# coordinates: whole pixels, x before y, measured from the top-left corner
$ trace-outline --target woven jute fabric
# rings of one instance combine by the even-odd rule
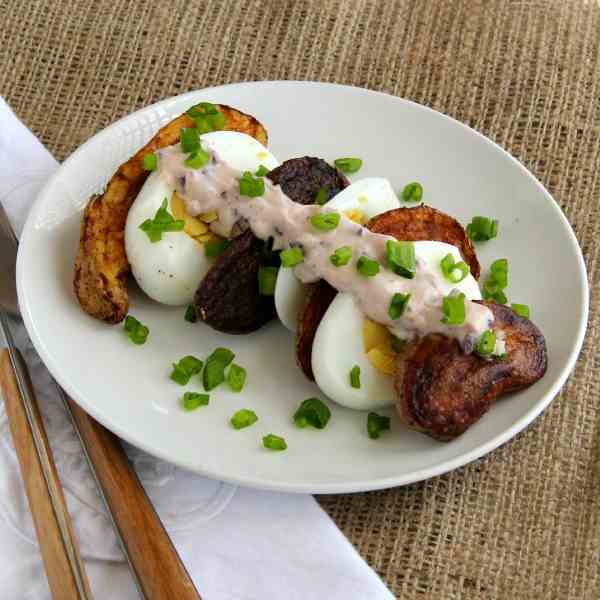
[[[577,366],[558,398],[534,424],[504,447],[466,467],[427,482],[375,493],[319,497],[321,503],[363,556],[376,570],[399,598],[599,599],[600,591],[600,360],[594,351],[600,344],[600,304],[594,289],[600,282],[600,7],[598,3],[569,0],[330,1],[214,1],[192,0],[149,2],[134,0],[0,0],[0,93],[60,160],[93,134],[125,114],[167,96],[220,83],[264,79],[305,79],[340,82],[385,91],[437,109],[483,132],[520,159],[550,190],[571,222],[585,255],[592,292],[590,319],[586,342]]]

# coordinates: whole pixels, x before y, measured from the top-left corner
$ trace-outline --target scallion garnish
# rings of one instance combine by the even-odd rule
[[[258,418],[255,412],[251,410],[247,409],[240,409],[230,418],[230,422],[234,429],[239,430],[250,426],[257,422]]]
[[[282,267],[287,268],[291,268],[303,262],[304,260],[304,254],[301,248],[295,247],[291,247],[291,248],[281,251],[280,256]]]
[[[227,376],[227,382],[232,391],[237,392],[241,392],[244,386],[246,379],[246,370],[242,367],[234,363],[232,363],[229,368]]]
[[[487,356],[491,355],[494,351],[496,344],[496,337],[495,333],[491,330],[487,330],[482,333],[476,345],[475,350],[476,353],[482,356]]]
[[[395,293],[392,298],[388,311],[389,316],[393,320],[395,320],[402,316],[410,300],[411,294]]]
[[[222,112],[218,110],[217,106],[211,103],[204,102],[192,107],[186,113],[195,121],[196,127],[201,134],[213,131],[221,130],[225,125],[225,117]]]
[[[507,300],[504,290],[508,284],[508,263],[507,259],[498,259],[491,264],[490,273],[485,282],[483,288],[482,295],[485,300],[491,300],[498,304],[506,304]]]
[[[413,182],[406,185],[403,189],[401,193],[402,199],[407,202],[418,202],[422,200],[423,192],[423,188],[421,184],[417,182]]]
[[[298,427],[303,428],[309,425],[318,429],[324,429],[331,417],[331,412],[327,405],[317,398],[310,398],[303,401],[294,414],[293,417],[294,422]]]
[[[156,243],[162,239],[162,234],[168,232],[175,232],[182,231],[185,224],[184,220],[175,220],[173,216],[167,211],[168,202],[166,197],[157,211],[153,219],[147,219],[138,227],[145,232],[152,243]]]
[[[444,315],[441,321],[443,323],[450,326],[458,326],[464,323],[466,314],[465,305],[465,293],[460,293],[455,295],[451,294],[443,298],[443,313]]]
[[[367,420],[367,430],[368,436],[372,439],[378,439],[384,431],[390,430],[390,417],[380,415],[374,412],[369,412]]]
[[[190,355],[183,358],[176,363],[173,363],[173,370],[170,376],[172,380],[181,385],[186,385],[192,376],[201,372],[203,364],[203,362],[195,357]]]
[[[265,296],[273,296],[274,294],[278,271],[278,267],[260,266],[259,269],[258,274],[259,294]]]
[[[337,168],[344,173],[351,174],[357,172],[362,166],[362,160],[359,158],[340,158],[333,161]]]
[[[215,258],[227,249],[231,244],[231,240],[223,239],[218,240],[210,241],[204,244],[204,248],[205,254],[207,258]]]
[[[157,169],[158,163],[157,157],[155,153],[149,153],[143,156],[143,169],[147,171],[153,171]]]
[[[254,177],[250,171],[245,171],[240,179],[239,186],[239,192],[241,196],[252,197],[259,197],[264,194],[265,188],[264,179],[261,177]]]
[[[284,438],[273,434],[269,434],[263,437],[263,446],[270,450],[278,451],[282,451],[287,449],[287,444]]]
[[[149,329],[134,317],[130,315],[127,315],[124,322],[124,329],[130,340],[137,345],[141,345],[145,343],[149,334]]]
[[[530,317],[530,310],[528,305],[523,304],[513,303],[511,306],[512,310],[518,315],[525,318],[529,319]]]
[[[206,391],[210,391],[225,381],[225,369],[233,360],[235,356],[233,352],[225,348],[218,348],[207,358],[203,374],[203,386]]]
[[[378,262],[364,255],[358,259],[356,265],[356,269],[362,276],[367,277],[372,277],[378,274],[380,269],[380,266]]]
[[[358,389],[361,387],[360,376],[361,371],[359,365],[354,365],[350,371],[349,374],[350,383],[351,387]]]
[[[328,200],[328,193],[326,188],[322,187],[320,187],[317,192],[314,201],[315,204],[320,205],[324,205]]]
[[[180,131],[180,142],[183,152],[187,154],[192,153],[200,149],[200,143],[198,130],[195,128],[182,128]]]
[[[190,304],[186,309],[185,315],[184,318],[185,320],[192,323],[196,323],[198,319],[198,317],[196,309],[194,305]]]
[[[393,272],[406,278],[414,278],[416,271],[416,263],[414,242],[389,240],[386,243],[387,258],[390,268]]]
[[[496,237],[498,232],[498,220],[494,220],[487,217],[479,216],[474,216],[470,224],[467,225],[466,232],[469,238],[474,241],[487,241]]]
[[[197,170],[203,167],[210,159],[210,155],[200,147],[197,150],[189,154],[189,155],[184,161],[184,165],[189,168]]]
[[[339,267],[343,266],[349,263],[352,257],[352,246],[343,246],[335,250],[335,251],[330,257],[330,261],[334,266]]]
[[[339,225],[340,219],[340,213],[330,212],[328,213],[320,213],[313,215],[310,219],[312,226],[316,229],[320,231],[330,231],[334,229]]]
[[[261,164],[258,168],[254,175],[257,177],[263,177],[269,173],[269,169],[268,169],[263,165]]]
[[[202,406],[207,406],[209,403],[209,394],[198,393],[192,392],[185,392],[182,399],[182,406],[185,411],[191,411],[196,409]]]
[[[469,266],[463,261],[456,262],[454,257],[450,252],[440,261],[440,267],[445,278],[452,283],[459,283],[466,278],[470,271]]]

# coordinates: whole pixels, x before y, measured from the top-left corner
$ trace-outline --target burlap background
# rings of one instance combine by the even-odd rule
[[[599,282],[600,214],[600,8],[596,2],[557,0],[358,1],[208,1],[32,0],[0,0],[0,92],[60,160],[90,136],[125,113],[167,96],[219,83],[258,79],[310,79],[350,83],[406,97],[446,113],[485,133],[524,162],[549,189],[566,213],[584,250],[592,288]],[[599,360],[594,348],[599,345],[600,303],[593,295],[587,341],[575,371],[560,396],[535,424],[506,446],[474,464],[426,483],[376,493],[323,497],[319,501],[399,598],[600,599],[600,408]]]

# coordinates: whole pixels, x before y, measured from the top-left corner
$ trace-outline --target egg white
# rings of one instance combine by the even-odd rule
[[[145,220],[154,218],[164,199],[168,198],[171,213],[170,201],[174,190],[165,183],[158,172],[154,172],[148,178],[129,210],[125,228],[125,248],[132,272],[138,284],[147,295],[158,302],[169,305],[185,305],[191,303],[197,289],[213,262],[205,256],[204,247],[183,231],[163,233],[161,241],[153,243],[139,227]],[[229,131],[218,131],[200,135],[204,149],[218,152],[219,156],[236,170],[255,172],[261,164],[270,169],[277,167],[279,162],[261,143],[246,134]]]
[[[372,366],[364,349],[363,334],[364,316],[349,293],[339,293],[328,308],[317,329],[313,344],[311,360],[316,383],[327,396],[342,406],[362,410],[374,409],[394,404],[393,378],[380,372]],[[462,260],[459,250],[455,247],[446,243],[431,241],[414,242],[416,259],[426,263],[429,267],[440,275],[439,280],[444,296],[454,289],[462,291],[469,300],[481,299],[481,295],[477,282],[471,274],[458,284],[450,283],[442,276],[440,262],[448,253],[452,254],[457,262]],[[356,364],[360,367],[361,388],[351,388],[349,375],[350,371]]]
[[[388,179],[372,177],[359,180],[350,185],[328,201],[325,206],[329,208],[341,211],[360,209],[367,219],[392,209],[399,208],[399,201]],[[274,296],[276,310],[279,318],[286,328],[293,332],[296,331],[299,313],[305,301],[307,290],[306,285],[299,281],[294,274],[293,269],[280,268],[277,279]]]

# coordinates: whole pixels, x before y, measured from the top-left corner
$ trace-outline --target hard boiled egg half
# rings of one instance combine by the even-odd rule
[[[328,308],[316,331],[312,351],[312,367],[317,385],[327,396],[339,404],[349,408],[365,410],[388,406],[394,403],[393,377],[396,354],[394,341],[388,329],[365,318],[350,294],[339,293]],[[443,294],[447,296],[454,288],[464,293],[467,298],[473,300],[482,298],[477,282],[470,273],[461,283],[452,283],[444,279],[439,262],[448,254],[452,254],[457,262],[462,260],[458,248],[445,243],[432,241],[414,242],[416,259],[426,264],[434,272],[439,271],[439,283]],[[350,371],[356,366],[360,367],[360,388],[352,387],[350,380]]]
[[[372,177],[359,180],[343,190],[327,202],[325,206],[340,211],[353,220],[364,225],[374,216],[399,207],[399,201],[388,179]],[[285,327],[292,331],[296,331],[299,312],[303,306],[306,296],[306,285],[297,279],[293,269],[281,268],[278,273],[274,295],[275,305],[278,316]]]
[[[191,218],[186,212],[184,201],[163,180],[157,171],[149,176],[129,210],[125,228],[125,248],[132,272],[138,284],[146,294],[158,302],[170,305],[183,305],[191,303],[198,287],[213,261],[205,256],[204,243],[218,239],[209,229],[209,223],[217,217],[213,212]],[[200,141],[207,151],[216,151],[223,160],[237,170],[255,172],[261,164],[270,170],[279,165],[277,159],[259,142],[246,134],[230,131],[217,131],[200,135]],[[168,209],[174,217],[185,221],[184,231],[163,233],[160,241],[152,243],[140,226],[145,220],[154,218],[164,199],[168,199]]]

